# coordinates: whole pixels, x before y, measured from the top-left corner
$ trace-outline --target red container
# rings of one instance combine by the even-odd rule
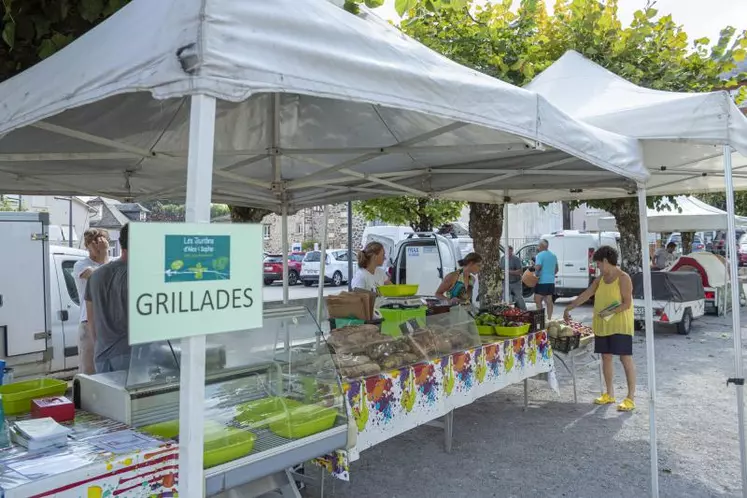
[[[31,401],[31,417],[36,418],[52,417],[57,422],[73,421],[75,414],[75,409],[73,403],[65,397],[54,397],[35,399]]]

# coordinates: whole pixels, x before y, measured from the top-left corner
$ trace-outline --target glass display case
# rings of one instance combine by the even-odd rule
[[[302,306],[265,310],[263,327],[257,329],[207,336],[205,407],[205,464],[209,488],[211,475],[220,475],[212,487],[225,485],[225,472],[238,472],[235,478],[246,482],[346,446],[347,442],[347,418],[339,379],[320,328],[309,311]],[[124,422],[146,433],[169,439],[178,439],[180,341],[163,341],[133,346],[129,371],[109,374],[77,375],[74,382],[76,404],[82,409]]]
[[[331,358],[342,378],[355,378],[368,376],[433,359],[482,345],[473,317],[461,306],[451,308],[450,312],[433,315],[414,314],[410,317],[403,315],[394,326],[390,323],[385,328],[386,318],[382,324],[351,325],[335,329],[330,332],[327,341],[331,353]]]

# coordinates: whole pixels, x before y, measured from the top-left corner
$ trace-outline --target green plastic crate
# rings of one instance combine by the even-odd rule
[[[410,320],[416,320],[419,326],[425,327],[426,323],[426,317],[427,307],[424,306],[416,308],[410,308],[394,309],[382,308],[378,310],[383,319],[381,330],[382,334],[388,335],[394,337],[398,337],[402,335],[400,325]]]
[[[0,394],[2,398],[4,412],[6,416],[11,415],[16,415],[31,412],[31,400],[41,398],[64,395],[67,389],[67,382],[55,379],[45,378],[19,382],[0,386]]]

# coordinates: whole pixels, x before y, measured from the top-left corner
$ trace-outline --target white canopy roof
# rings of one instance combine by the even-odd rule
[[[186,96],[202,93],[218,97],[213,201],[278,209],[283,201],[293,208],[386,195],[441,193],[446,197],[474,200],[471,193],[491,187],[499,190],[482,194],[481,200],[498,203],[507,195],[533,201],[533,189],[547,189],[555,199],[572,197],[570,191],[581,186],[597,186],[620,191],[648,178],[637,141],[571,119],[541,97],[458,65],[420,45],[366,10],[358,18],[323,0],[135,0],[104,23],[47,60],[0,85],[0,187],[4,192],[95,195],[140,200],[184,197],[188,140],[189,106]]]
[[[727,213],[717,208],[705,203],[694,197],[688,196],[676,196],[676,204],[669,203],[668,209],[657,210],[648,208],[648,221],[649,231],[653,233],[665,233],[677,231],[684,232],[711,231],[710,230],[727,229]],[[598,230],[616,230],[615,217],[603,217],[598,220]],[[747,225],[747,218],[736,216],[736,225]]]
[[[539,93],[566,113],[583,121],[613,132],[643,139],[645,163],[651,174],[647,187],[649,194],[670,194],[724,190],[722,146],[729,145],[737,151],[733,156],[735,190],[747,189],[747,120],[725,91],[709,93],[681,93],[652,90],[638,86],[610,72],[573,51],[569,51],[532,81],[526,88]],[[616,197],[601,189],[584,193],[585,198]]]

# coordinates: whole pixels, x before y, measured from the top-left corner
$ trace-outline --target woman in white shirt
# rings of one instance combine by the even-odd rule
[[[377,242],[369,242],[363,250],[358,253],[358,269],[352,281],[352,288],[376,292],[379,286],[386,285],[391,283],[385,271],[381,268],[385,259],[385,251],[383,245]]]

